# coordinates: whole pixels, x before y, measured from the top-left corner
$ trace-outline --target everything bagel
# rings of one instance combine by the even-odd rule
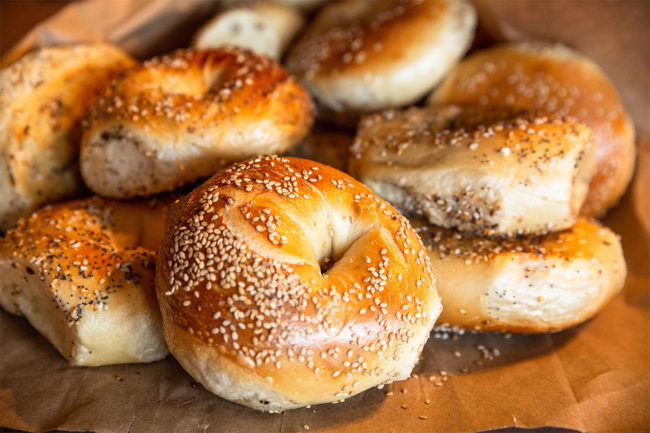
[[[153,361],[164,358],[168,353],[162,334],[161,319],[154,292],[154,278],[155,252],[164,232],[164,224],[168,201],[128,202],[91,198],[41,208],[30,216],[23,219],[0,240],[0,305],[10,313],[23,316],[42,334],[46,337],[71,364],[88,366]]]
[[[132,65],[134,61],[119,49],[107,44],[96,43],[42,48],[29,53],[0,72],[0,231],[12,226],[22,217],[44,204],[70,198],[84,190],[78,167],[78,160],[81,131],[81,121],[93,100],[119,71]]]
[[[625,191],[633,173],[635,161],[634,129],[630,118],[615,88],[600,68],[590,59],[564,46],[524,43],[497,46],[477,52],[465,59],[455,67],[428,101],[437,105],[452,104],[477,106],[485,110],[502,109],[537,111],[572,117],[593,130],[596,148],[596,167],[581,214],[588,216],[599,216],[616,204]]]
[[[437,285],[443,304],[443,311],[438,322],[454,327],[473,330],[529,333],[554,332],[574,326],[592,317],[622,289],[626,276],[626,265],[619,237],[607,228],[595,222],[580,218],[574,226],[566,230],[545,235],[498,239],[482,238],[426,224],[419,220],[411,220],[427,249],[437,281]]]
[[[497,110],[490,112],[448,106],[442,107],[414,108],[402,111],[390,111],[365,117],[360,124],[349,163],[352,173],[375,192],[405,212],[424,216],[433,224],[489,236],[547,232],[567,228],[574,224],[584,201],[595,164],[595,149],[590,128],[570,120],[530,114],[507,116]]]

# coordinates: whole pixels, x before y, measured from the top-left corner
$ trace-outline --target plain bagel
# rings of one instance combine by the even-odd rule
[[[44,207],[23,219],[0,240],[0,305],[10,313],[23,316],[73,365],[93,366],[111,364],[155,361],[164,358],[168,353],[163,337],[161,318],[154,292],[155,252],[163,235],[168,201],[128,202],[92,198]]]
[[[288,67],[313,95],[326,116],[342,123],[354,123],[359,114],[411,104],[427,94],[463,55],[471,43],[477,16],[471,4],[464,1],[430,0],[346,0],[325,5],[306,32],[290,51],[287,62]]]
[[[12,226],[21,218],[44,204],[69,198],[84,190],[78,167],[79,144],[81,135],[81,120],[94,99],[119,70],[131,66],[134,62],[119,49],[110,45],[97,43],[43,48],[30,52],[0,72],[0,231]]]
[[[424,247],[406,219],[357,181],[342,172],[311,161],[294,158],[261,157],[234,165],[216,174],[171,210],[165,239],[158,258],[156,288],[163,316],[165,337],[172,354],[193,377],[211,391],[227,399],[264,411],[280,411],[312,404],[339,401],[374,386],[408,377],[440,312],[440,303]]]
[[[278,63],[244,50],[226,48],[206,51],[181,50],[169,55],[153,59],[127,71],[112,83],[91,109],[81,148],[81,170],[83,178],[90,189],[102,196],[120,198],[149,195],[169,190],[202,177],[207,177],[228,163],[265,153],[281,153],[307,134],[313,121],[313,107],[309,95]]]
[[[596,222],[581,218],[568,230],[540,236],[530,236],[506,239],[486,239],[426,224],[421,220],[411,220],[428,251],[437,281],[437,287],[443,303],[443,311],[439,319],[439,325],[472,330],[529,333],[554,332],[574,326],[591,318],[622,289],[626,276],[626,266],[619,238],[612,231]]]
[[[521,43],[500,46],[477,52],[461,62],[446,78],[429,100],[432,104],[448,104],[475,105],[487,110],[500,107],[516,110],[532,110],[572,117],[591,128],[595,138],[597,163],[595,172],[590,184],[589,192],[581,213],[587,216],[598,216],[617,203],[625,191],[633,173],[635,161],[634,128],[615,88],[599,67],[590,59],[564,46]]]
[[[305,21],[300,11],[295,8],[285,4],[273,2],[263,2],[247,5],[240,5],[226,10],[218,14],[199,29],[193,39],[193,47],[199,49],[218,48],[230,45],[246,48],[274,59],[280,59],[288,45],[302,27]]]

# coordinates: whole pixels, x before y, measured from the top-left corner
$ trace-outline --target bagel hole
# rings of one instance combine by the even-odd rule
[[[208,91],[212,89],[219,88],[219,84],[224,71],[223,68],[217,67],[213,65],[208,62],[205,63],[203,70],[203,76],[204,84]]]
[[[329,269],[331,269],[336,261],[331,257],[326,257],[318,264],[320,264],[320,268],[321,274],[325,274]]]
[[[336,265],[338,261],[346,255],[352,245],[356,242],[358,238],[346,243],[342,245],[338,245],[338,248],[334,248],[334,244],[332,249],[318,260],[320,268],[321,274],[322,275],[326,273]]]
[[[368,228],[355,225],[350,218],[346,217],[342,218],[331,217],[331,222],[328,230],[331,234],[330,243],[328,247],[317,252],[318,262],[320,267],[321,275],[323,275],[336,266],[338,262],[355,249],[355,245],[368,233]]]
[[[187,98],[203,98],[211,92],[219,91],[224,70],[222,66],[218,64],[218,60],[206,58],[201,68],[194,73],[184,75],[182,79],[175,77],[171,77],[165,80],[160,86],[162,90],[172,95],[181,95]]]

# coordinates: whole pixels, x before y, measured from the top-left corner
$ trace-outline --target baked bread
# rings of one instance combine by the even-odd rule
[[[93,99],[119,70],[131,65],[133,61],[120,50],[110,45],[97,43],[43,48],[28,53],[14,63],[0,71],[0,232],[15,224],[20,217],[27,215],[43,204],[69,198],[83,191],[78,165],[80,133],[80,120],[85,114]]]
[[[291,41],[304,24],[304,18],[298,10],[286,4],[271,2],[260,2],[228,9],[218,14],[198,30],[194,37],[192,46],[197,49],[218,48],[230,45],[248,49],[274,59],[279,59]]]
[[[231,166],[216,174],[172,209],[157,265],[156,288],[162,313],[166,340],[171,352],[183,367],[209,390],[225,398],[264,411],[279,411],[319,403],[339,401],[376,385],[408,378],[441,308],[424,248],[405,218],[362,185],[344,173],[312,161],[293,158],[261,157]]]
[[[622,289],[626,276],[626,266],[619,238],[610,230],[594,221],[581,218],[571,229],[546,235],[499,239],[488,239],[430,225],[421,220],[411,220],[428,251],[443,307],[438,324],[473,330],[530,333],[554,332],[574,326],[591,318]]]
[[[88,187],[99,195],[117,198],[141,196],[172,190],[178,186],[210,175],[226,164],[260,154],[284,152],[309,132],[313,118],[313,107],[309,95],[280,65],[264,57],[237,48],[226,48],[218,50],[193,51],[183,50],[148,61],[127,71],[112,83],[90,111],[88,126],[84,131],[81,150],[81,173]]]
[[[615,89],[609,80],[594,62],[580,54],[561,45],[550,45],[521,43],[500,46],[477,52],[461,62],[447,77],[430,99],[430,103],[441,104],[477,105],[488,110],[501,107],[517,110],[531,110],[573,117],[593,130],[596,145],[597,165],[582,212],[585,216],[598,216],[617,203],[625,191],[633,173],[635,160],[634,130],[630,119]]]
[[[486,112],[449,106],[445,107],[414,108],[402,111],[390,111],[365,117],[360,124],[353,148],[350,166],[352,174],[381,196],[406,213],[423,215],[433,224],[475,233],[484,236],[541,233],[568,228],[574,224],[585,198],[594,167],[595,155],[591,132],[586,126],[564,119],[524,114],[502,120],[504,114],[497,111]]]
[[[10,313],[23,316],[73,365],[87,366],[154,361],[164,358],[168,353],[163,337],[161,318],[154,292],[155,253],[164,231],[164,221],[168,204],[164,201],[149,202],[121,202],[92,198],[45,207],[23,219],[0,240],[0,305]]]
[[[470,46],[476,22],[476,15],[472,6],[463,0],[346,0],[325,5],[305,33],[290,51],[287,62],[288,67],[305,86],[315,98],[323,115],[340,123],[355,124],[359,114],[411,104],[427,94],[455,64]]]

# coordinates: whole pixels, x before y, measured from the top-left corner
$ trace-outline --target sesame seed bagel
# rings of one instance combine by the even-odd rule
[[[545,235],[498,239],[482,238],[412,220],[427,249],[437,281],[437,287],[443,303],[443,311],[439,319],[440,324],[466,329],[526,333],[555,332],[584,322],[600,311],[623,286],[626,278],[626,266],[619,238],[612,231],[596,222],[581,218],[571,229]]]
[[[634,128],[614,86],[595,63],[582,55],[563,46],[522,43],[500,46],[478,52],[464,60],[451,72],[428,102],[436,104],[476,105],[488,109],[503,107],[518,110],[532,110],[561,115],[572,116],[592,129],[596,144],[597,160],[596,171],[591,181],[588,195],[581,212],[585,216],[599,216],[616,204],[625,191],[633,173],[635,160]]]
[[[94,99],[118,71],[131,65],[133,61],[117,48],[106,44],[78,44],[80,45],[42,48],[27,54],[9,66],[0,71],[0,231],[13,226],[19,218],[30,213],[41,205],[71,197],[84,190],[77,164],[81,131],[80,122]]]
[[[157,264],[156,289],[163,316],[165,336],[171,352],[184,368],[209,390],[229,400],[261,410],[278,411],[320,403],[339,401],[374,386],[408,377],[441,309],[428,259],[421,242],[405,218],[361,184],[338,170],[305,159],[261,157],[234,165],[218,173],[173,208]]]
[[[358,114],[411,104],[429,92],[463,55],[471,43],[476,22],[476,14],[472,6],[465,1],[429,0],[347,0],[326,5],[290,52],[287,62],[288,67],[307,88],[322,108],[323,115],[341,123],[352,124],[357,122]]]
[[[444,108],[432,107],[386,112],[365,117],[360,124],[352,151],[350,169],[355,176],[379,195],[407,213],[423,215],[433,224],[489,236],[547,232],[567,228],[574,224],[585,199],[595,162],[595,151],[590,130],[586,126],[566,119],[524,114],[508,118],[498,111],[486,112],[449,106]]]
[[[115,80],[91,109],[88,126],[83,135],[81,154],[81,173],[88,187],[100,195],[118,198],[149,195],[170,190],[185,183],[210,175],[228,163],[264,153],[278,153],[286,150],[308,132],[313,119],[313,108],[309,95],[279,64],[245,50],[226,48],[206,51],[181,50],[169,55],[153,59],[129,70]]]
[[[44,207],[23,219],[0,240],[0,305],[10,313],[23,316],[73,365],[92,366],[123,363],[150,362],[164,358],[168,353],[163,337],[161,318],[154,292],[155,252],[164,232],[164,221],[168,204],[164,202],[122,202],[93,198]]]

